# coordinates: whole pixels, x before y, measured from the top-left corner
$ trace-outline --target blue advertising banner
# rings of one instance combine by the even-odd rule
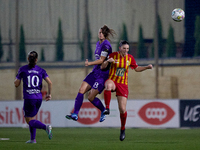
[[[180,127],[200,127],[200,100],[180,100]]]

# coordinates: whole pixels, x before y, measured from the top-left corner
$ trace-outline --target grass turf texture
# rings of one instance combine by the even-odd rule
[[[63,150],[61,149],[73,150],[129,150],[133,149],[138,150],[195,150],[200,149],[200,129],[134,129],[132,128],[126,129],[126,139],[122,143],[119,139],[120,132],[118,128],[53,128],[53,137],[50,141],[45,131],[38,129],[36,137],[37,143],[35,144],[28,144],[24,143],[29,139],[29,128],[0,128],[0,138],[10,138],[10,140],[0,140],[0,150],[40,150]]]

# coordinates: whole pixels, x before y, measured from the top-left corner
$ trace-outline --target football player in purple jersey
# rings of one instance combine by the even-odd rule
[[[100,122],[104,121],[106,116],[102,113],[106,110],[100,99],[96,97],[98,93],[99,95],[104,89],[104,82],[108,79],[109,69],[110,68],[106,68],[103,70],[101,70],[100,65],[106,60],[108,55],[112,52],[112,48],[110,43],[110,39],[109,38],[111,34],[112,38],[116,32],[112,29],[108,28],[109,27],[105,25],[99,29],[98,36],[99,40],[96,44],[95,57],[95,61],[89,62],[86,58],[85,65],[85,66],[89,66],[94,65],[94,66],[93,70],[89,73],[83,81],[76,97],[74,107],[74,112],[69,115],[65,115],[67,119],[71,119],[77,121],[78,119],[78,114],[83,102],[84,96],[86,92],[90,91],[88,95],[88,99],[94,106],[98,108],[101,112]]]
[[[23,81],[23,94],[24,104],[23,108],[24,112],[24,116],[26,121],[29,126],[30,135],[30,139],[25,143],[36,143],[36,138],[35,140],[36,134],[36,129],[42,129],[46,131],[50,140],[52,137],[52,129],[51,125],[46,125],[41,122],[37,120],[35,120],[35,116],[36,116],[42,103],[42,95],[41,91],[42,87],[42,81],[43,79],[47,82],[48,86],[48,92],[46,96],[46,101],[50,100],[51,99],[51,95],[52,83],[48,75],[45,70],[36,65],[38,58],[38,53],[34,51],[30,51],[28,55],[28,61],[29,61],[28,65],[23,66],[19,68],[18,73],[14,82],[16,88],[20,85],[22,79]]]

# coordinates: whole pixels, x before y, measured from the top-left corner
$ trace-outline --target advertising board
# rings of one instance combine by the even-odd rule
[[[45,124],[50,124],[54,127],[121,127],[120,117],[120,113],[119,113],[117,100],[111,100],[110,109],[110,115],[106,116],[106,120],[103,122],[99,122],[101,112],[95,107],[87,100],[84,100],[81,108],[79,112],[77,121],[69,120],[65,118],[65,115],[70,114],[73,110],[74,104],[74,100],[69,100],[53,101],[43,101],[42,105],[36,117],[37,120],[39,120]],[[126,127],[134,127],[141,128],[139,127],[148,128],[179,128],[179,100],[127,100],[127,114]],[[0,107],[0,127],[27,127],[26,123],[23,116],[23,101],[2,101]]]

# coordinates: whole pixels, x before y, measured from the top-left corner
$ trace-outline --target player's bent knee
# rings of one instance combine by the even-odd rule
[[[85,89],[81,88],[79,89],[79,93],[84,94],[85,94]]]
[[[25,119],[27,124],[29,124],[30,120],[31,122],[30,118],[27,118],[27,116]]]
[[[107,84],[105,87],[106,90],[113,90],[114,88],[113,84]]]

